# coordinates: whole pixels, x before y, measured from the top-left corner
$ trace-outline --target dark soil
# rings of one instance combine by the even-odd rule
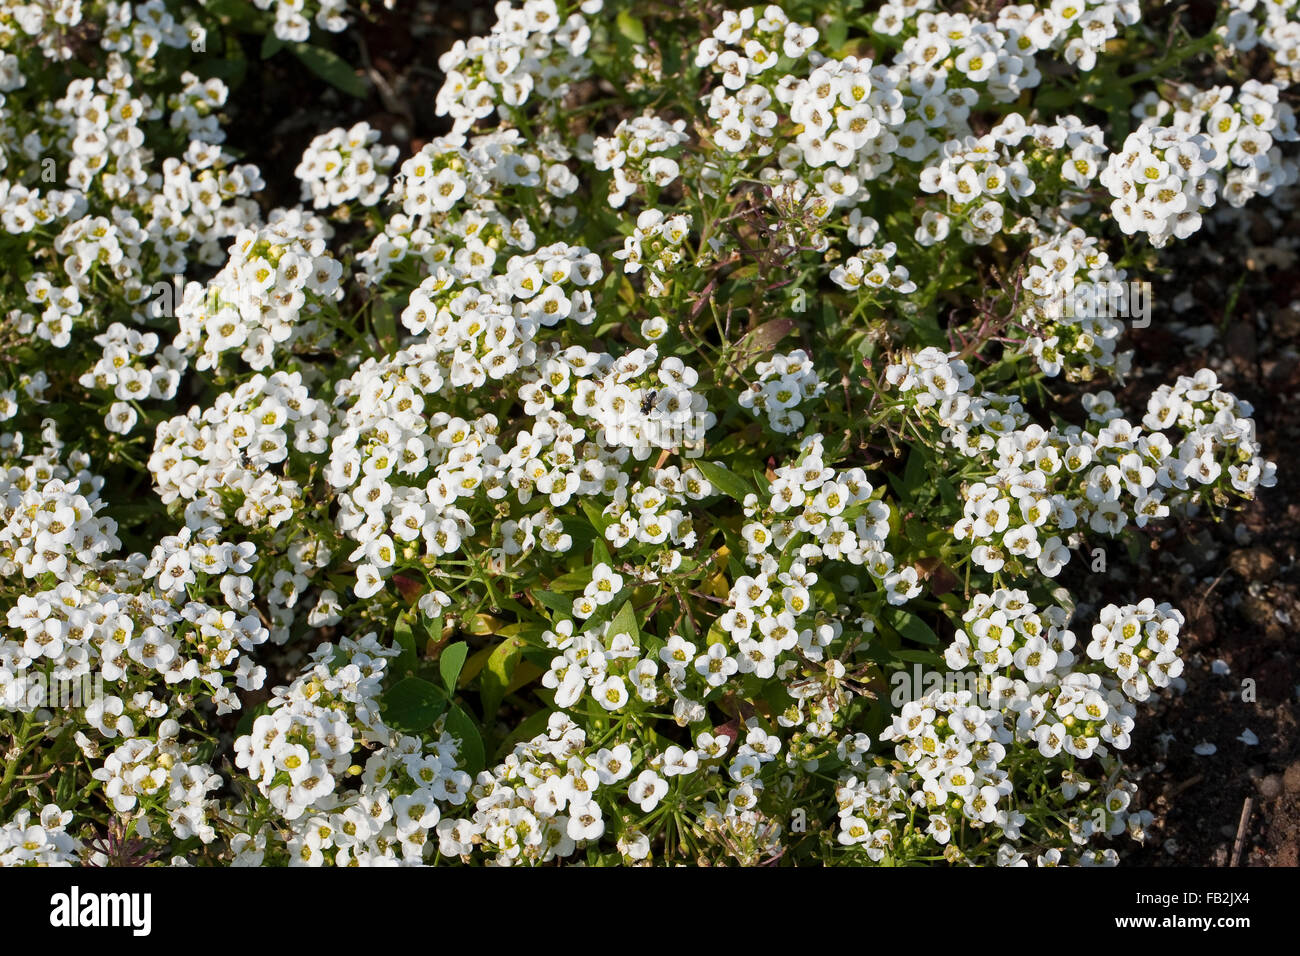
[[[1144,555],[1111,566],[1114,585],[1128,584],[1137,595],[1168,601],[1184,612],[1185,692],[1169,697],[1152,719],[1140,720],[1128,761],[1141,771],[1141,804],[1156,812],[1155,841],[1128,858],[1138,865],[1295,866],[1300,862],[1300,747],[1297,743],[1297,656],[1300,652],[1300,444],[1300,270],[1296,269],[1297,223],[1269,212],[1250,212],[1239,225],[1204,233],[1165,259],[1177,262],[1173,276],[1156,286],[1152,327],[1133,335],[1135,380],[1120,396],[1121,408],[1141,408],[1154,387],[1205,366],[1215,369],[1223,386],[1253,405],[1263,454],[1277,462],[1278,482],[1240,512],[1167,526]],[[1198,327],[1215,332],[1204,347],[1187,341]],[[1259,739],[1253,747],[1237,739],[1248,729]],[[1218,748],[1209,756],[1194,752],[1204,742]]]

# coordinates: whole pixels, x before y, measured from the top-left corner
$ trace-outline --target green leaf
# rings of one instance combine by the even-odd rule
[[[279,52],[284,46],[284,42],[279,39],[274,33],[269,33],[265,35],[260,52],[261,59],[267,59]]]
[[[743,503],[746,496],[754,491],[744,479],[719,465],[701,459],[694,461],[695,465],[716,490],[739,502]]]
[[[533,598],[546,607],[556,613],[567,617],[571,615],[573,607],[572,600],[552,591],[539,588],[534,588],[531,593]]]
[[[196,74],[204,79],[220,79],[232,88],[242,85],[247,69],[247,62],[239,42],[232,36],[227,39],[224,56],[214,56],[206,57],[196,63],[194,69]]]
[[[65,766],[56,786],[55,801],[60,807],[67,807],[72,805],[76,802],[77,784],[77,775],[75,766],[70,763]]]
[[[887,623],[905,639],[914,643],[934,646],[939,644],[940,640],[931,627],[917,615],[895,608],[889,608],[884,611],[882,616]]]
[[[550,716],[553,712],[551,707],[543,707],[536,711],[516,727],[501,743],[496,750],[495,757],[500,759],[517,741],[530,739],[546,731]]]
[[[545,667],[528,659],[526,653],[519,662],[514,671],[509,684],[506,688],[506,696],[514,694],[545,675],[549,668],[549,658],[544,661]]]
[[[682,618],[681,624],[680,624],[682,636],[685,637],[688,641],[695,642],[698,636],[697,630],[690,614],[685,614]]]
[[[601,510],[588,501],[584,500],[581,503],[582,510],[594,528],[603,536],[605,529],[615,522],[615,519],[603,514]]]
[[[905,492],[905,497],[909,497],[927,480],[927,472],[925,454],[920,450],[913,448],[907,460],[903,477],[903,485]]]
[[[251,709],[246,707],[236,726],[235,733],[236,738],[250,734],[254,723],[258,717],[270,712],[270,707],[264,702]]]
[[[890,652],[892,657],[905,662],[925,664],[934,667],[942,667],[946,662],[935,652],[910,649],[898,649]]]
[[[576,554],[584,553],[593,543],[596,536],[596,532],[589,522],[575,515],[562,519],[563,527],[572,539],[572,551]]]
[[[844,17],[840,16],[831,19],[825,30],[823,37],[825,45],[831,49],[837,49],[845,43],[848,31],[848,22]]]
[[[577,570],[560,575],[549,582],[548,588],[555,591],[564,592],[573,592],[582,591],[591,582],[593,575],[593,567],[585,567]]]
[[[285,45],[310,71],[336,88],[357,98],[366,98],[369,86],[342,57],[330,50],[305,43],[291,43]]]
[[[644,45],[646,41],[646,35],[643,23],[626,9],[619,12],[616,19],[616,25],[620,34],[630,42],[636,45]]]
[[[633,602],[629,599],[620,608],[611,621],[608,633],[612,635],[627,633],[635,642],[639,642],[640,630],[633,606]]]
[[[953,509],[960,510],[961,504],[958,498],[957,492],[952,482],[947,477],[940,477],[936,482],[936,486],[940,492],[940,496],[946,506]]]
[[[738,344],[737,355],[732,364],[734,368],[743,370],[766,354],[773,351],[778,343],[796,327],[796,322],[791,319],[775,319],[762,324],[748,332]]]
[[[380,344],[387,347],[396,343],[398,339],[398,334],[396,318],[393,307],[383,298],[377,298],[372,301],[372,321],[375,335]]]
[[[536,621],[521,621],[503,628],[497,633],[501,637],[513,637],[520,638],[526,643],[538,644],[542,635],[548,628],[545,623]]]
[[[418,653],[416,641],[409,618],[404,614],[398,618],[394,628],[394,643],[401,649],[401,653],[393,661],[389,673],[404,677],[414,672],[418,663]]]
[[[468,644],[464,642],[458,642],[445,648],[439,656],[439,672],[449,695],[454,694],[459,676],[469,652]]]
[[[256,7],[244,0],[208,0],[204,5],[209,13],[213,14],[220,18],[225,18],[236,24],[252,29],[261,21],[266,21],[266,15],[258,11]]]
[[[728,632],[722,627],[717,619],[711,624],[706,636],[706,647],[715,644],[727,644],[729,640]]]
[[[496,647],[489,656],[480,678],[480,694],[483,717],[485,721],[491,720],[495,715],[511,681],[516,665],[519,661],[525,642],[517,637],[508,638]]]
[[[1064,587],[1055,587],[1050,592],[1053,600],[1061,607],[1065,610],[1068,616],[1072,617],[1076,607],[1076,603],[1069,590]]]
[[[448,698],[440,688],[428,681],[415,677],[409,677],[401,680],[386,691],[381,700],[381,707],[385,721],[394,728],[408,732],[417,733],[428,729],[447,707]]]
[[[459,766],[473,778],[484,768],[486,762],[484,746],[478,725],[470,715],[458,706],[453,704],[447,714],[445,725],[447,732],[461,741]]]

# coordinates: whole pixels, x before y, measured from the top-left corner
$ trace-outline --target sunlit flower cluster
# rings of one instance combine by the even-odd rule
[[[375,11],[334,0],[256,0],[238,21],[176,0],[96,4],[59,0],[0,12],[0,240],[10,272],[0,285],[0,598],[0,865],[108,863],[135,847],[148,859],[225,865],[634,864],[665,862],[1108,865],[1155,828],[1122,761],[1151,707],[1183,684],[1177,609],[1092,582],[1081,613],[1057,582],[1074,557],[1172,518],[1215,514],[1278,483],[1247,404],[1206,369],[1154,387],[1144,410],[1126,411],[1115,397],[1135,363],[1124,338],[1159,250],[1262,205],[1289,214],[1297,123],[1285,99],[1300,47],[1295,3],[1225,4],[1213,30],[1181,49],[1147,24],[1139,0],[1066,0],[955,12],[932,0],[895,0],[839,21],[803,1],[728,10],[540,0],[496,3],[489,33],[454,40],[434,106],[451,130],[416,146],[334,112],[281,171],[227,127],[249,119],[227,52],[260,33],[264,56],[311,58],[353,49],[339,34]],[[1252,76],[1201,54],[1263,47],[1270,73]],[[1125,314],[1097,291],[1125,290]]]

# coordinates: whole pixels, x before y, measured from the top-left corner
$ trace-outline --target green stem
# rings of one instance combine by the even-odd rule
[[[14,738],[18,752],[16,756],[7,762],[4,774],[0,781],[0,807],[4,806],[22,763],[22,758],[25,754],[27,749],[27,735],[31,722],[30,715],[24,715]]]
[[[1216,25],[1202,37],[1188,44],[1179,47],[1173,52],[1166,55],[1152,67],[1123,79],[1123,83],[1129,86],[1167,74],[1169,70],[1188,59],[1214,47],[1219,41]]]

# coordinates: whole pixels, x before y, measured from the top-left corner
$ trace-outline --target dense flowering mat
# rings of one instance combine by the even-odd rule
[[[459,42],[439,60],[446,133],[405,154],[367,123],[319,132],[297,164],[298,206],[265,208],[259,158],[227,149],[223,111],[251,40],[348,92],[365,83],[341,55],[356,9],[318,0],[50,2],[0,4],[0,428],[0,751],[0,863],[352,864],[605,862],[1112,864],[1151,823],[1121,760],[1153,701],[1179,681],[1181,613],[1158,596],[1076,610],[1065,570],[1176,515],[1221,511],[1276,483],[1250,414],[1209,369],[1168,382],[1142,408],[1121,409],[1109,387],[1132,371],[1122,333],[1159,313],[1149,283],[1164,250],[1296,181],[1291,79],[1300,61],[1300,15],[1293,0],[1234,0],[1194,36],[1160,4],[1120,2],[811,4],[728,9],[714,3],[498,3],[490,33]]]

